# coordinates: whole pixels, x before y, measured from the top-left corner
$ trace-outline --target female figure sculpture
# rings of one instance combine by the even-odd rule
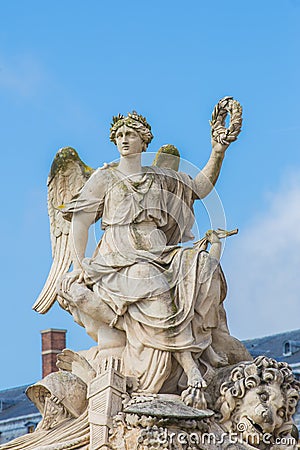
[[[125,117],[119,115],[113,119],[110,138],[116,144],[120,154],[119,165],[108,165],[95,171],[86,182],[77,197],[61,207],[63,213],[72,217],[69,242],[73,271],[62,275],[58,284],[58,299],[61,306],[72,314],[76,322],[85,327],[88,333],[97,340],[100,347],[117,347],[121,350],[125,374],[136,378],[139,383],[138,389],[143,392],[179,392],[182,388],[195,389],[205,387],[209,367],[227,364],[233,348],[245,356],[243,348],[229,335],[222,303],[226,295],[226,283],[219,261],[221,249],[220,238],[229,234],[223,231],[207,233],[206,238],[190,249],[178,245],[192,238],[191,230],[193,223],[193,202],[209,194],[217,181],[228,142],[212,140],[212,153],[204,169],[193,179],[183,173],[170,169],[152,166],[141,167],[141,154],[152,140],[151,128],[145,118],[134,112]],[[92,258],[85,258],[89,226],[101,217],[104,234]],[[205,251],[208,241],[211,245],[210,254]],[[42,309],[40,299],[35,306],[37,310]]]

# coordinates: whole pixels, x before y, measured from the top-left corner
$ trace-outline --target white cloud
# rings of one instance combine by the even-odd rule
[[[267,208],[249,226],[240,232],[239,236],[226,245],[224,262],[229,286],[229,291],[226,304],[231,332],[239,338],[250,338],[300,328],[300,184],[300,174],[293,173],[286,177],[279,191],[269,196]]]

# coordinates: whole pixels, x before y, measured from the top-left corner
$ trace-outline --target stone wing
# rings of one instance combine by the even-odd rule
[[[42,314],[46,313],[51,307],[55,301],[57,296],[56,289],[57,280],[68,271],[72,263],[69,242],[69,236],[72,214],[64,214],[60,211],[64,208],[64,205],[76,197],[94,170],[82,162],[76,151],[72,147],[67,147],[59,150],[54,158],[48,178],[48,212],[50,223],[50,228],[53,262],[46,282],[38,298],[34,304],[33,309]]]
[[[180,154],[179,150],[173,145],[171,144],[167,144],[160,147],[160,148],[157,152],[153,162],[152,165],[160,168],[173,169],[173,170],[178,171],[180,162]]]

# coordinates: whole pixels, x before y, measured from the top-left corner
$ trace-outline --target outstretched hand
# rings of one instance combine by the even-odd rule
[[[73,351],[69,349],[65,349],[57,355],[57,362],[56,364],[59,369],[70,372],[76,375],[80,378],[87,383],[93,379],[96,375],[96,372],[87,360],[87,359],[78,353]]]

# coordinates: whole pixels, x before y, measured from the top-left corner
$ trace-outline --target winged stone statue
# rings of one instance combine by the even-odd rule
[[[194,221],[193,205],[196,200],[205,198],[215,186],[227,148],[238,136],[241,126],[241,106],[230,97],[225,97],[216,105],[212,118],[212,150],[207,165],[193,178],[179,170],[180,155],[175,146],[169,144],[160,148],[151,166],[141,166],[141,153],[146,150],[153,137],[150,126],[145,118],[134,111],[126,116],[120,115],[113,118],[110,131],[110,139],[117,147],[120,154],[119,163],[106,164],[95,170],[83,163],[73,148],[60,149],[53,162],[48,180],[48,207],[50,223],[53,263],[45,285],[33,308],[40,313],[45,314],[57,299],[61,307],[71,313],[75,321],[84,328],[102,350],[122,358],[125,375],[138,380],[138,389],[143,392],[181,392],[186,404],[203,406],[203,396],[198,394],[206,386],[214,367],[233,363],[249,357],[242,345],[229,334],[223,302],[226,296],[226,281],[220,265],[221,239],[236,233],[238,231],[211,230],[190,248],[180,244],[193,239],[192,228]],[[89,227],[100,218],[104,233],[92,257],[85,258]],[[227,113],[231,115],[229,128],[224,128]]]

